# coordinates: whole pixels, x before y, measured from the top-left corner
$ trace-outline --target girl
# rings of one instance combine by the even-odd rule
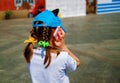
[[[25,49],[24,55],[26,60],[28,64],[28,68],[30,73],[30,78],[31,76],[32,83],[69,83],[69,79],[66,72],[68,69],[68,71],[72,71],[76,70],[76,68],[80,65],[80,61],[67,47],[64,42],[64,38],[66,30],[62,25],[60,19],[57,17],[59,10],[57,9],[53,11],[46,10],[39,14],[35,17],[32,24],[33,28],[31,32],[31,35],[28,40],[25,40],[25,44],[27,42],[28,44]],[[55,36],[53,36],[53,35],[55,31],[58,26],[60,27],[58,32],[55,34],[58,36],[57,40]]]

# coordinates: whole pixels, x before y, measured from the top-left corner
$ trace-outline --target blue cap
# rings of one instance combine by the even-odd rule
[[[60,21],[59,17],[55,16],[52,11],[46,10],[42,12],[35,17],[32,23],[32,26],[35,27],[45,26],[49,28],[50,27],[55,27],[60,26],[60,29],[61,27],[63,31],[66,32],[68,31],[63,27],[61,20]],[[34,23],[38,21],[42,21],[44,23],[40,24],[36,24]]]

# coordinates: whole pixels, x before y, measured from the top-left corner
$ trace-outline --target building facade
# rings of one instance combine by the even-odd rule
[[[16,10],[29,9],[35,4],[39,6],[40,4],[45,6],[48,9],[52,10],[56,8],[59,8],[60,10],[61,15],[64,17],[79,16],[84,16],[90,13],[97,14],[115,13],[120,12],[120,0],[0,0],[0,11],[12,10]]]
[[[26,9],[30,9],[31,7],[32,5],[33,7],[33,3],[34,4],[38,5],[36,4],[42,4],[43,1],[46,1],[44,0],[0,0],[0,11],[13,10],[17,10]],[[44,5],[45,5],[45,4],[44,3]]]
[[[96,14],[101,14],[114,13],[120,12],[120,0],[97,0],[96,9],[97,7]]]

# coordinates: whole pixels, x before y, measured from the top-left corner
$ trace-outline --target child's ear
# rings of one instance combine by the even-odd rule
[[[52,11],[55,16],[58,16],[59,10],[60,9],[56,9]]]

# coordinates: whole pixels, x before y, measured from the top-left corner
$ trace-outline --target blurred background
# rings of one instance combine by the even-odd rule
[[[115,13],[120,12],[120,0],[75,0],[77,1],[71,0],[64,0],[66,1],[62,0],[58,1],[59,0],[1,0],[0,5],[0,19],[13,18],[18,18],[33,17],[35,16],[39,13],[45,10],[46,9],[52,10],[56,8],[59,8],[60,9],[60,13],[62,17],[70,17],[81,16],[85,16],[91,14],[98,14],[96,15],[102,14]]]

